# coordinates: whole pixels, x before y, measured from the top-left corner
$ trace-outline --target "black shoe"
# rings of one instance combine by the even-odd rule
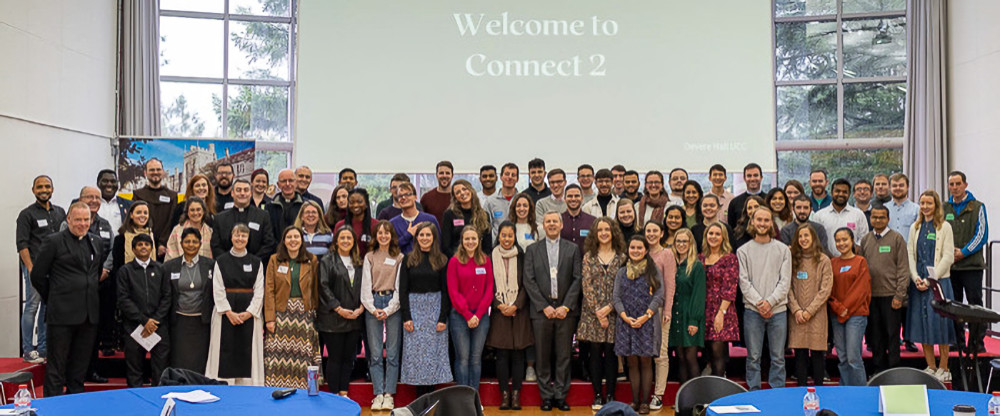
[[[602,395],[598,393],[599,394],[595,394],[594,400],[591,409],[594,410],[599,410],[603,407],[604,403],[604,399]]]
[[[540,407],[541,411],[552,411],[553,409],[553,401],[550,399],[544,399]]]
[[[558,403],[557,408],[562,411],[570,411],[571,409],[567,402],[564,400],[559,400]]]
[[[985,354],[987,351],[984,344],[980,343],[977,343],[974,350],[977,355],[980,354]]]
[[[88,382],[101,384],[108,383],[108,379],[104,377],[103,377],[96,372],[92,372],[85,377],[85,381]]]
[[[521,410],[520,390],[513,390],[511,396],[511,409],[514,410]]]
[[[909,352],[914,352],[912,353],[918,352],[918,349],[914,343],[906,340],[905,345],[905,350]]]
[[[109,357],[115,355],[115,351],[112,349],[107,348],[101,350],[101,355],[104,357]]]
[[[509,391],[501,391],[501,403],[498,410],[511,410],[511,397]]]

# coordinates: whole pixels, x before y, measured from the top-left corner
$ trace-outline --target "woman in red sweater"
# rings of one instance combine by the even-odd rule
[[[871,278],[866,260],[855,253],[854,234],[851,229],[845,227],[837,230],[834,235],[835,243],[841,256],[831,259],[833,274],[833,288],[829,299],[830,319],[834,337],[834,342],[839,360],[840,385],[857,386],[864,386],[867,380],[862,357],[862,339],[865,333],[871,295]]]
[[[493,298],[494,282],[492,266],[489,258],[482,252],[479,231],[473,226],[469,225],[464,227],[461,233],[461,246],[455,256],[450,259],[447,271],[447,287],[452,306],[448,325],[456,354],[455,371],[457,385],[465,385],[478,389],[481,372],[482,353],[489,330],[489,315],[487,314]]]

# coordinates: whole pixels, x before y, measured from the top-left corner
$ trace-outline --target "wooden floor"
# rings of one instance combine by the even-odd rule
[[[484,413],[487,416],[499,415],[510,416],[593,416],[596,412],[592,411],[589,406],[582,406],[574,407],[568,412],[563,412],[558,410],[554,410],[550,412],[541,411],[538,406],[524,407],[521,411],[501,411],[496,407],[486,407]],[[363,406],[361,416],[389,416],[389,411],[382,411],[372,412],[367,408]],[[673,409],[670,406],[666,406],[658,411],[652,411],[649,415],[670,416],[674,415]]]

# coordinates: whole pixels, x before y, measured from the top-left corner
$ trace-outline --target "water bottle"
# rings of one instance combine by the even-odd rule
[[[818,396],[815,391],[815,387],[808,387],[805,395],[803,399],[803,407],[805,416],[814,416],[818,414],[820,409],[820,401]]]
[[[30,408],[31,400],[31,395],[26,384],[20,384],[18,392],[14,395],[15,411],[15,415],[24,415],[28,414]]]
[[[993,415],[1000,415],[1000,392],[993,392],[991,398],[988,403],[988,414]]]

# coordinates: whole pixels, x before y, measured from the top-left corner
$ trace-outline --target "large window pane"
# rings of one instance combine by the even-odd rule
[[[291,0],[229,0],[230,14],[280,16],[286,17],[290,15],[290,8]]]
[[[798,140],[833,139],[837,137],[837,100],[836,85],[799,86],[782,86],[777,88],[777,130],[778,140]]]
[[[836,0],[775,0],[775,16],[779,17],[829,15],[837,13]]]
[[[853,83],[844,85],[844,138],[869,138],[902,137],[903,133],[906,90],[905,83]]]
[[[231,21],[230,25],[229,48],[229,69],[228,74],[229,78],[248,79],[274,79],[287,80],[289,75],[289,24],[254,22],[243,22]]]
[[[844,62],[844,78],[863,77],[879,77],[906,76],[907,65],[906,58],[906,26],[904,17],[890,19],[853,20],[843,22]]]
[[[836,35],[837,27],[836,22],[814,22],[810,23],[780,23],[775,25],[776,47],[775,55],[777,80],[810,80],[835,78],[837,69],[836,52],[837,39]]]
[[[221,130],[221,117],[213,104],[216,97],[221,97],[222,85],[216,84],[206,84],[161,82],[161,135],[168,137],[222,137]]]
[[[224,40],[223,21],[219,20],[172,17],[160,17],[160,76],[176,76],[221,78],[223,74],[223,54]]]
[[[224,13],[225,5],[224,0],[160,0],[160,6],[161,10],[167,10],[190,11],[199,12]]]
[[[906,0],[843,0],[843,14],[858,13],[877,12],[904,11],[906,8]]]
[[[288,168],[290,165],[290,153],[285,151],[273,151],[257,150],[255,153],[255,168],[262,168],[267,170],[270,183],[275,183],[278,174],[280,170]]]
[[[858,149],[856,150],[794,151],[778,151],[779,180],[782,184],[791,179],[796,179],[807,185],[810,172],[814,169],[826,169],[829,173],[831,180],[837,178],[846,178],[853,183],[860,179],[871,180],[875,174],[880,173],[890,174],[902,171],[902,149]]]
[[[256,86],[245,86],[229,85],[229,91],[227,125],[229,138],[239,138],[276,141],[289,141],[288,108],[288,88],[284,87]]]

